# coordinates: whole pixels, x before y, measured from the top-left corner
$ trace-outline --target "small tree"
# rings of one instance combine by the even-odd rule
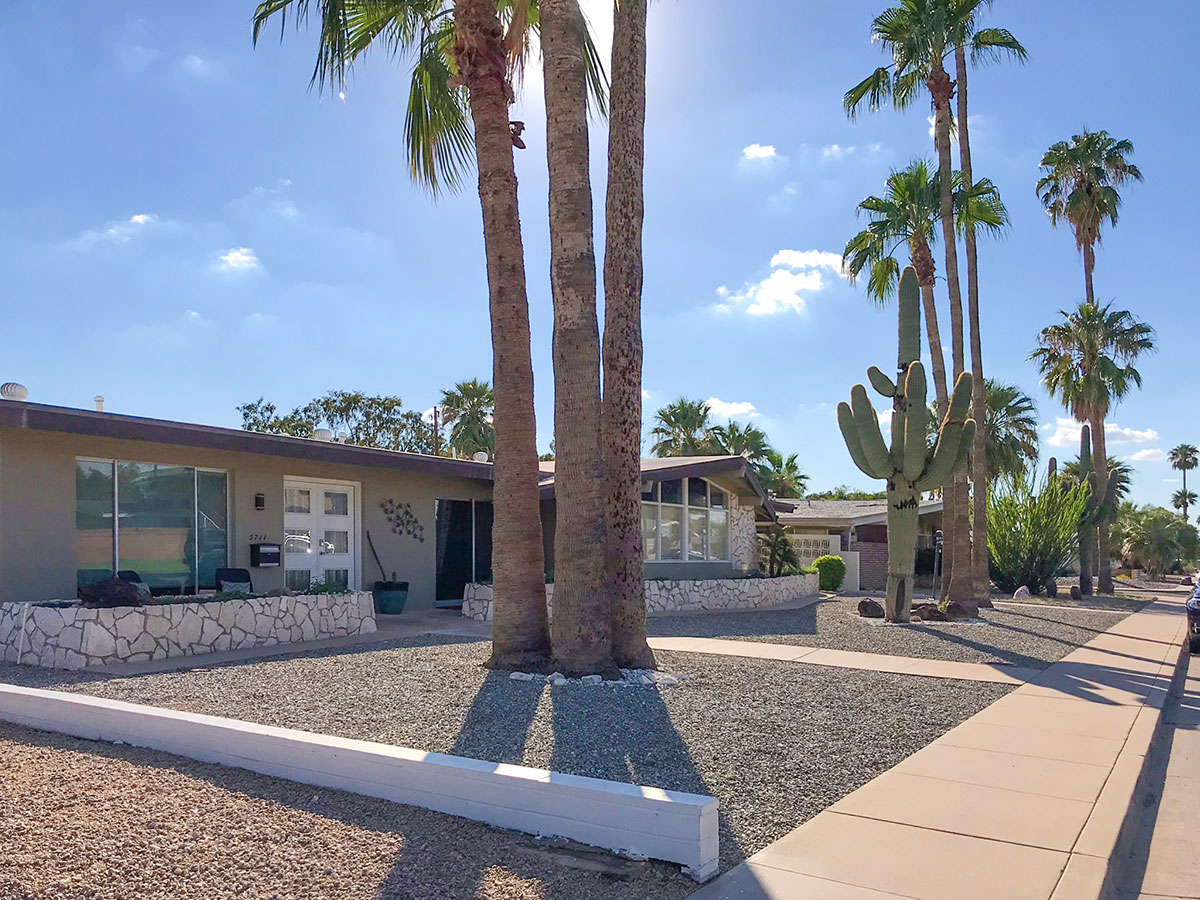
[[[760,564],[764,573],[770,577],[779,577],[786,567],[799,567],[799,558],[793,543],[783,527],[776,524],[771,526],[766,532],[759,535]]]
[[[418,453],[432,453],[434,449],[434,433],[432,424],[424,420],[419,412],[405,409],[400,397],[367,395],[361,392],[335,390],[315,399],[283,416],[279,416],[275,405],[261,398],[237,407],[242,416],[244,430],[311,438],[318,427],[324,425],[336,434],[346,433],[346,443],[367,447]]]
[[[1039,485],[1031,476],[1009,479],[993,486],[989,496],[989,568],[991,577],[1002,591],[1011,592],[1022,586],[1039,593],[1066,571],[1079,551],[1081,533],[1080,524],[1087,516],[1091,487],[1086,483],[1071,483],[1057,477],[1045,480]]]

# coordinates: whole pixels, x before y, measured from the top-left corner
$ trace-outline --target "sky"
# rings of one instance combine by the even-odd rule
[[[408,180],[402,138],[406,85],[404,62],[379,54],[363,59],[342,98],[307,87],[316,53],[313,32],[271,32],[255,49],[249,32],[253,1],[83,3],[5,0],[0,5],[5,126],[0,153],[0,293],[7,337],[0,378],[28,385],[30,401],[88,408],[99,393],[113,412],[237,427],[237,405],[262,396],[287,410],[333,388],[400,395],[409,407],[427,410],[453,382],[492,374],[480,210],[473,187],[436,201]],[[680,396],[709,400],[717,419],[755,423],[783,453],[797,453],[815,491],[844,484],[878,490],[849,460],[836,425],[835,408],[872,363],[889,370],[896,351],[895,306],[878,310],[839,270],[840,251],[857,228],[855,205],[916,156],[934,155],[926,105],[846,119],[841,95],[885,59],[868,34],[883,1],[745,0],[735,20],[721,0],[654,0],[649,15],[644,322],[646,415]],[[1109,452],[1135,466],[1134,501],[1166,505],[1179,483],[1164,456],[1177,443],[1200,443],[1192,408],[1200,382],[1190,351],[1200,321],[1193,278],[1171,247],[1187,255],[1200,237],[1189,180],[1197,128],[1186,103],[1164,101],[1158,85],[1189,83],[1199,6],[1191,0],[1156,0],[1154,16],[1131,16],[1121,0],[1043,0],[997,0],[987,22],[1011,29],[1030,51],[1026,66],[996,65],[973,72],[969,91],[974,170],[999,186],[1013,222],[1005,237],[980,245],[985,374],[1018,385],[1037,400],[1045,457],[1076,454],[1078,428],[1043,390],[1028,358],[1039,330],[1083,297],[1082,265],[1068,230],[1052,229],[1033,192],[1042,151],[1087,126],[1133,140],[1146,183],[1127,187],[1119,226],[1104,236],[1095,273],[1097,297],[1129,309],[1157,330],[1158,352],[1139,364],[1145,385],[1110,414]],[[528,68],[513,115],[528,125],[517,161],[533,338],[539,447],[554,436],[543,87],[537,62]],[[607,131],[597,120],[591,129],[593,190],[602,226]],[[609,3],[582,2],[605,56],[612,37]]]

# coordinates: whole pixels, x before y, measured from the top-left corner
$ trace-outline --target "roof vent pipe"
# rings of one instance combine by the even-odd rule
[[[94,398],[95,408],[97,412],[104,412],[104,406],[105,398],[101,395],[96,395]]]
[[[333,433],[330,429],[324,428],[318,428],[313,430],[313,439],[325,442],[329,442],[333,440]]]
[[[24,385],[14,382],[8,382],[0,385],[0,397],[7,400],[20,401],[24,401],[28,395],[28,390]]]
[[[485,463],[489,461],[489,454],[485,451],[481,450],[476,452],[472,457],[475,462],[481,463]]]

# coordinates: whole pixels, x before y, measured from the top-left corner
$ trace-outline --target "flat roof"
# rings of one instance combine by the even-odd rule
[[[874,500],[813,500],[802,498],[794,499],[772,499],[780,524],[834,526],[853,526],[886,522],[888,501],[882,499]],[[943,500],[921,500],[918,514],[925,515],[943,511]]]

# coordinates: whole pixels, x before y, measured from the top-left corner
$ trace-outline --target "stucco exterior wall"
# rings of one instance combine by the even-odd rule
[[[360,485],[361,532],[357,537],[358,586],[368,591],[380,574],[367,546],[366,535],[369,531],[388,574],[410,582],[408,609],[422,609],[434,607],[436,566],[435,507],[436,499],[491,499],[491,483],[472,479],[403,472],[378,468],[93,436],[18,429],[0,429],[0,602],[37,601],[76,596],[75,461],[78,456],[221,469],[228,471],[230,566],[250,569],[257,593],[284,587],[284,568],[250,568],[250,534],[266,542],[283,543],[284,477],[352,482]],[[409,504],[425,530],[425,541],[393,534],[378,503],[385,498]],[[255,493],[265,494],[266,510],[254,509]]]

